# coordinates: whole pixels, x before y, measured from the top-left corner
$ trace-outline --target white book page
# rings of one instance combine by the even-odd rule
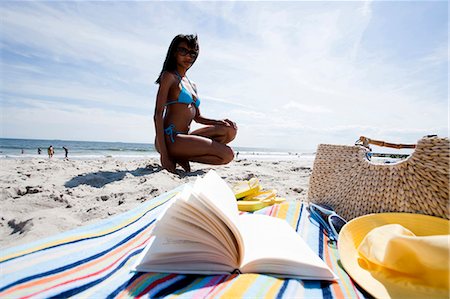
[[[227,221],[220,214],[217,210],[217,208],[211,205],[208,205],[207,201],[202,200],[198,198],[198,195],[192,194],[186,204],[190,205],[190,209],[195,210],[200,217],[193,217],[191,221],[194,222],[201,222],[200,225],[211,232],[218,231],[218,232],[215,236],[223,245],[226,250],[231,254],[237,258],[235,264],[239,266],[241,256],[238,249],[239,247],[239,242]],[[182,209],[185,211],[188,209]]]
[[[226,273],[232,272],[235,268],[224,263],[227,258],[215,250],[210,251],[204,245],[199,243],[162,237],[152,237],[150,242],[143,252],[133,268],[136,271],[178,273],[207,274]]]
[[[192,270],[199,271],[223,271],[224,267],[231,272],[239,267],[241,258],[238,251],[240,247],[236,235],[229,226],[230,221],[228,217],[222,214],[216,205],[210,203],[208,199],[204,200],[197,198],[206,194],[197,195],[192,188],[186,187],[181,193],[174,198],[170,205],[158,218],[153,233],[154,237],[144,250],[134,268],[139,271],[145,271],[156,265],[160,268],[172,269],[176,268],[178,273],[187,273]],[[215,192],[205,192],[216,199],[220,197],[225,193],[231,192],[233,200],[231,205],[236,211],[235,218],[237,218],[237,208],[232,192],[222,179],[213,173],[206,182],[202,183],[202,179],[197,179],[195,186],[201,192],[208,189],[206,183],[216,186]],[[201,264],[211,265],[203,269],[197,267]]]
[[[232,242],[231,233],[227,227],[218,219],[213,223],[210,218],[215,218],[213,214],[209,213],[199,213],[199,211],[193,212],[195,209],[191,206],[181,200],[172,205],[172,209],[167,210],[166,214],[160,221],[159,225],[156,225],[153,234],[159,236],[171,237],[175,239],[183,239],[192,241],[196,241],[203,244],[214,246],[217,250],[229,255],[234,260],[233,265],[238,265],[239,258],[236,252],[236,245]],[[216,224],[215,222],[222,223],[222,226]]]
[[[194,185],[193,191],[193,195],[199,199],[201,203],[205,205],[217,215],[228,227],[236,239],[238,247],[238,256],[241,257],[244,255],[244,248],[241,234],[239,230],[239,214],[235,197],[233,192],[224,180],[214,171],[210,170],[202,179],[197,179]]]
[[[202,195],[202,199],[208,202],[210,207],[212,205],[221,215],[225,216],[226,220],[231,223],[234,227],[238,221],[239,212],[237,206],[235,197],[233,192],[224,180],[214,171],[210,170],[203,178],[198,178],[194,185],[193,193],[197,193]]]
[[[184,233],[187,235],[184,237],[180,237],[180,234],[176,227],[166,225],[163,234],[157,236],[162,238],[165,237],[179,242],[178,248],[180,248],[189,242],[194,242],[198,251],[203,250],[213,251],[220,252],[225,255],[229,257],[228,261],[235,264],[235,257],[226,250],[223,245],[219,243],[212,237],[205,235],[205,233],[201,231],[199,232],[194,230]]]
[[[306,243],[285,220],[269,216],[252,214],[254,215],[239,215],[241,233],[244,241],[245,253],[240,271],[244,273],[269,273],[279,276],[292,277],[296,277],[304,279],[312,279],[333,280],[338,278],[332,271],[309,247]]]

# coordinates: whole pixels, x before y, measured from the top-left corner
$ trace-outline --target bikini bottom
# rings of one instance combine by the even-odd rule
[[[185,134],[189,133],[187,132],[176,131],[176,129],[175,125],[171,124],[166,128],[164,129],[164,133],[169,136],[172,143],[174,143],[174,137],[179,134]]]

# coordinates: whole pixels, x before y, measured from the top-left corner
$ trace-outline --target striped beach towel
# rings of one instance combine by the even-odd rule
[[[256,212],[284,219],[301,235],[308,244],[330,267],[340,278],[338,282],[305,281],[294,279],[282,279],[267,275],[253,274],[238,274],[205,276],[197,275],[183,275],[156,273],[132,273],[130,269],[148,242],[157,217],[171,198],[181,191],[183,185],[175,189],[150,200],[138,207],[125,213],[110,218],[93,225],[86,226],[30,244],[2,250],[0,258],[0,298],[64,298],[68,297],[85,298],[120,298],[141,297],[152,298],[169,297],[196,298],[239,298],[243,297],[264,298],[364,298],[363,294],[358,290],[338,263],[338,251],[321,232],[319,225],[308,217],[308,212],[302,202],[289,202],[272,206]]]

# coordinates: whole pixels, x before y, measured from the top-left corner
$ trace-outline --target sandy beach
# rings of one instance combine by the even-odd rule
[[[306,200],[308,184],[313,161],[294,158],[290,160],[284,161],[238,159],[225,166],[212,166],[192,163],[192,172],[187,174],[181,172],[173,174],[161,169],[156,158],[125,161],[112,158],[93,160],[72,160],[36,158],[30,159],[2,159],[0,172],[1,200],[0,233],[0,248],[6,248],[24,244],[84,225],[130,210],[151,199],[182,184],[194,181],[198,175],[203,175],[212,168],[230,184],[253,177],[259,178],[264,189],[276,189],[279,196],[284,197],[288,200]]]

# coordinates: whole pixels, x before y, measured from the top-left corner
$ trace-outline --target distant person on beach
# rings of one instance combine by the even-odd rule
[[[41,149],[39,147],[37,151],[40,156],[41,153]]]
[[[171,172],[174,172],[178,163],[186,172],[190,171],[190,161],[201,163],[217,165],[226,164],[233,160],[234,152],[227,144],[235,138],[237,131],[237,125],[229,119],[219,120],[210,119],[202,116],[199,109],[200,101],[196,85],[189,80],[186,73],[197,59],[199,52],[199,47],[197,35],[180,35],[175,37],[170,44],[162,70],[155,83],[159,85],[156,101],[154,117],[156,134],[155,147],[160,154],[161,166]],[[192,120],[205,126],[189,133]]]
[[[22,148],[21,153],[22,154],[24,154],[24,150]]]
[[[68,150],[65,146],[61,147],[64,149],[65,153],[65,159],[68,159]]]
[[[48,152],[49,158],[52,158],[54,154],[54,149],[52,145],[50,145],[49,149],[48,147]]]

